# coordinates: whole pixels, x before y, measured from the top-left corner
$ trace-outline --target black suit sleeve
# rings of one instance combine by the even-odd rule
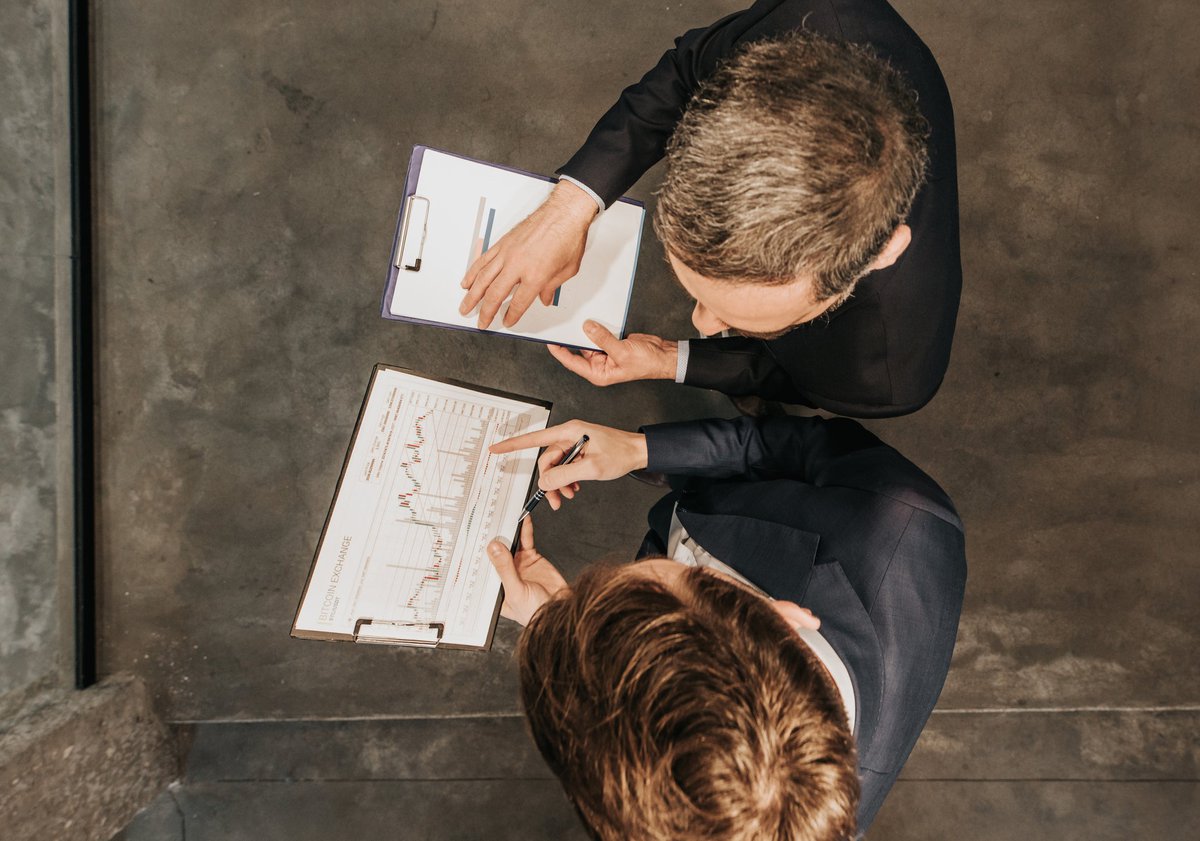
[[[738,337],[691,340],[684,384],[718,390],[731,395],[756,395],[767,399],[819,408],[847,416],[863,418],[890,417],[912,413],[929,401],[938,389],[947,362],[943,356],[930,362],[928,354],[948,347],[949,342],[911,342],[889,335],[884,309],[898,309],[895,303],[885,305],[879,298],[876,285],[890,283],[886,278],[867,276],[851,300],[816,323],[802,324],[778,339],[766,340]],[[892,324],[893,333],[903,326]]]
[[[858,460],[865,456],[888,458],[899,455],[857,423],[846,419],[827,420],[817,417],[775,416],[762,418],[711,419],[650,425],[639,430],[646,435],[650,470],[670,475],[724,479],[765,480],[788,478],[815,484],[836,474],[839,463],[851,458]]]
[[[836,20],[825,1],[800,2],[781,0],[760,0],[750,8],[730,15],[708,26],[691,30],[676,39],[674,48],[664,53],[655,67],[622,92],[616,103],[602,116],[583,145],[559,171],[590,186],[609,206],[664,155],[666,144],[697,87],[713,71],[721,59],[731,54],[745,40],[792,30],[804,24],[815,31],[822,31],[821,24],[829,20],[836,29]]]
[[[875,324],[869,317],[864,325],[850,323],[865,321],[851,317],[842,323],[825,328],[822,342],[807,342],[804,324],[782,338],[770,341],[737,337],[691,340],[684,384],[717,390],[730,395],[754,395],[770,400],[819,408],[851,417],[876,418],[900,416],[917,410],[932,397],[940,383],[940,377],[927,389],[900,396],[893,387],[887,358],[879,351],[880,344],[867,341]]]
[[[961,529],[961,522],[946,492],[922,470],[853,420],[842,418],[826,419],[818,417],[775,416],[762,418],[710,419],[650,425],[641,429],[647,438],[648,470],[683,479],[763,481],[789,479],[817,486],[838,486],[858,489],[885,496],[928,513]]]
[[[777,362],[770,352],[766,341],[739,337],[698,339],[689,341],[689,355],[684,384],[719,390],[728,395],[755,395],[768,399],[811,406],[817,405],[799,389],[785,368]]]

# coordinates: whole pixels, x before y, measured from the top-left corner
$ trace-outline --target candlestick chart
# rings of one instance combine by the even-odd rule
[[[386,413],[380,424],[378,453],[369,468],[387,487],[380,496],[368,536],[369,576],[361,581],[357,602],[377,615],[388,615],[398,621],[418,623],[459,621],[477,607],[478,589],[487,562],[484,550],[488,541],[500,533],[505,524],[497,522],[511,495],[525,492],[503,468],[505,457],[489,454],[487,446],[516,432],[521,417],[515,413],[441,395],[412,393]]]

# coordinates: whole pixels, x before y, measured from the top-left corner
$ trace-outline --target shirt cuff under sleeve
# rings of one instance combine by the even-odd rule
[[[689,340],[680,340],[678,343],[678,351],[677,364],[675,378],[675,383],[684,383],[686,378],[690,349],[690,344]]]
[[[606,208],[604,201],[595,191],[577,179],[565,174],[559,174],[560,181],[566,181],[571,183],[581,189],[596,202],[600,215],[604,212]]]

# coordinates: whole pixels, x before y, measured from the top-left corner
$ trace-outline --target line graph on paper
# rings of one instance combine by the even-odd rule
[[[524,419],[519,413],[443,395],[394,392],[378,425],[370,459],[364,464],[365,480],[384,482],[363,548],[367,556],[354,601],[363,615],[385,615],[397,622],[469,622],[473,610],[493,608],[493,604],[480,605],[478,586],[487,561],[484,551],[487,541],[501,533],[505,524],[496,520],[509,506],[509,497],[524,494],[513,474],[504,470],[505,457],[489,454],[487,446],[517,432]]]

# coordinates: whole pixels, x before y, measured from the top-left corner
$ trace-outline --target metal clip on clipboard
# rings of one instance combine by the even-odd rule
[[[426,623],[415,623],[361,618],[356,621],[353,634],[353,641],[357,643],[372,644],[401,644],[420,647],[436,648],[441,641],[445,630],[445,624],[440,622]]]
[[[396,268],[415,272],[420,271],[424,244],[426,240],[429,214],[431,205],[429,199],[414,194],[409,196],[405,201],[401,231],[393,261]]]

